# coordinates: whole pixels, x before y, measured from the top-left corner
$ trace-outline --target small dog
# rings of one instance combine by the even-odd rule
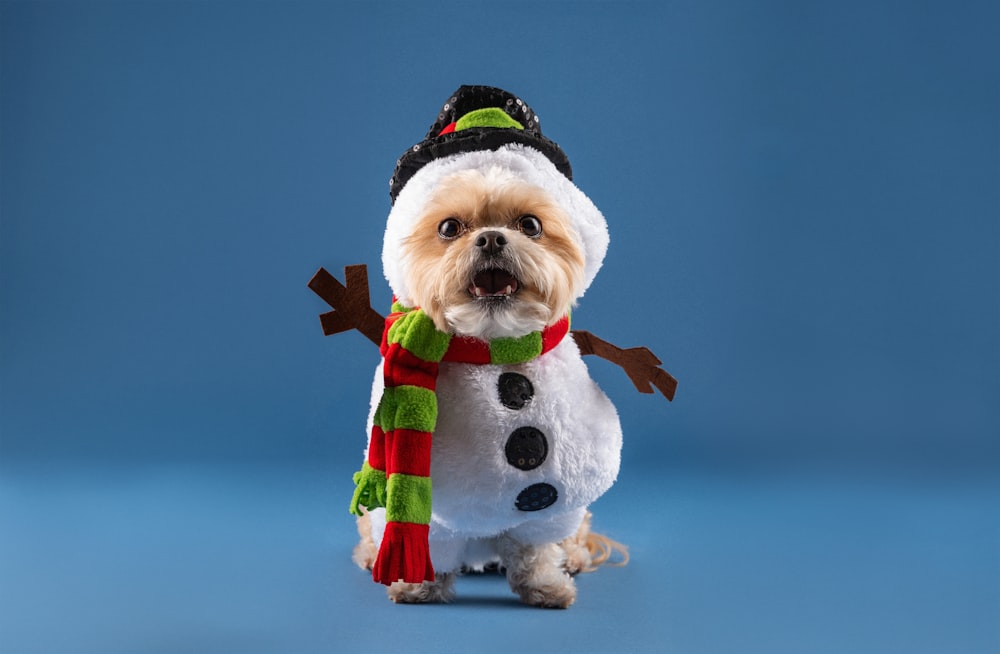
[[[534,364],[494,368],[458,363],[444,363],[438,377],[438,394],[439,412],[432,457],[435,517],[431,524],[446,537],[439,541],[431,533],[431,552],[438,575],[434,582],[392,584],[387,592],[396,603],[447,601],[453,597],[454,574],[462,569],[478,570],[495,563],[505,569],[510,585],[526,604],[565,608],[575,601],[575,585],[570,573],[592,570],[622,545],[590,532],[590,514],[581,506],[554,520],[543,512],[517,512],[501,517],[482,514],[505,514],[490,503],[471,507],[468,500],[481,495],[479,475],[457,474],[468,471],[470,460],[485,459],[484,470],[496,467],[495,452],[502,452],[507,432],[486,435],[474,425],[482,419],[502,426],[504,416],[490,417],[499,408],[468,403],[466,397],[489,397],[499,375],[525,373],[538,384],[542,415],[565,413],[557,392],[541,398],[542,380],[554,377],[555,384],[583,394],[609,418],[595,425],[574,424],[568,431],[592,430],[592,437],[562,444],[567,454],[599,464],[585,476],[603,490],[615,479],[621,435],[613,407],[588,378],[575,345],[569,340]],[[424,309],[439,331],[484,341],[505,337],[520,337],[556,323],[582,292],[585,281],[584,251],[574,238],[569,216],[549,194],[503,167],[492,165],[483,169],[461,170],[441,180],[402,245],[402,257],[411,301]],[[384,509],[376,509],[358,518],[361,539],[353,560],[369,570],[377,557],[376,540],[384,526]],[[501,488],[500,478],[518,470],[502,460],[492,486]]]
[[[591,532],[588,506],[610,488],[618,475],[622,434],[615,407],[590,378],[580,353],[613,354],[642,392],[652,392],[649,380],[671,399],[676,381],[657,367],[660,361],[643,347],[623,351],[585,332],[569,332],[569,312],[593,280],[606,252],[608,237],[604,216],[573,183],[568,159],[557,145],[542,135],[537,117],[523,101],[506,91],[484,86],[462,86],[445,104],[425,139],[402,155],[391,182],[392,209],[387,222],[382,261],[395,301],[382,335],[382,360],[375,373],[368,424],[368,446],[352,502],[361,538],[353,559],[387,587],[391,600],[405,603],[450,601],[456,574],[498,566],[521,601],[534,606],[566,608],[576,600],[574,573],[592,570],[618,551],[627,562],[627,551],[620,544]],[[377,341],[380,316],[347,297],[353,290],[341,288],[324,297],[339,311],[325,331],[332,333],[361,325],[344,316],[367,316],[364,334]]]

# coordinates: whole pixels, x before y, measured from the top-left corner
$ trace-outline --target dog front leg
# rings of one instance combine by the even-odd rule
[[[557,543],[535,544],[523,543],[508,535],[503,535],[498,541],[498,549],[502,566],[506,571],[506,577],[511,588],[525,604],[548,608],[568,608],[576,599],[576,589],[574,580],[565,570],[565,552]]]
[[[421,603],[446,603],[452,601],[455,596],[455,573],[436,574],[433,582],[412,583],[396,582],[390,585],[387,591],[389,599],[396,603],[412,604]]]

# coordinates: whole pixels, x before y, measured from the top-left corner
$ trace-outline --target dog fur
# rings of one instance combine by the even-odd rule
[[[402,239],[397,274],[412,306],[420,306],[442,332],[485,340],[526,335],[557,322],[583,293],[595,270],[566,211],[545,188],[526,180],[509,167],[489,164],[442,174]],[[435,559],[436,580],[419,584],[395,583],[388,588],[389,599],[398,603],[447,602],[453,600],[455,576],[464,571],[480,571],[494,564],[504,571],[512,591],[527,605],[565,609],[576,600],[574,574],[593,570],[617,553],[625,564],[628,558],[625,546],[590,531],[591,515],[585,505],[609,487],[617,475],[620,429],[613,406],[589,379],[573,339],[565,339],[549,356],[549,371],[565,366],[568,373],[550,372],[554,379],[582,379],[589,383],[587,403],[610,415],[606,421],[578,421],[567,432],[571,434],[591,426],[608,431],[607,445],[596,434],[590,447],[600,450],[593,458],[613,459],[613,465],[580,473],[592,486],[576,508],[555,520],[511,526],[492,517],[486,504],[475,516],[484,536],[474,536],[441,565]],[[453,524],[448,510],[461,505],[462,488],[448,494],[449,474],[463,464],[461,459],[436,450],[458,439],[474,439],[480,435],[457,419],[449,423],[447,407],[442,407],[434,443],[435,515],[443,529],[463,530],[464,524]],[[357,522],[360,540],[354,551],[353,561],[366,570],[373,566],[384,521],[384,509],[361,514]],[[449,378],[480,373],[457,370],[458,364],[443,364],[438,394],[447,399]],[[546,414],[557,420],[569,410],[557,401]],[[495,274],[510,282],[504,289],[480,280]],[[381,393],[381,368],[376,372],[373,396],[376,402]],[[571,465],[588,466],[586,455]],[[568,487],[566,500],[571,502],[575,488]],[[453,382],[459,389],[468,380]]]

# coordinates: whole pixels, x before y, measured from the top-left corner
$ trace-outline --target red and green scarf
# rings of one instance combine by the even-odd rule
[[[503,365],[525,363],[554,348],[570,330],[568,315],[542,331],[515,338],[498,338],[487,342],[464,337],[456,337],[436,329],[431,319],[420,309],[407,308],[396,302],[386,320],[381,346],[385,389],[375,412],[367,460],[354,476],[356,487],[351,503],[351,512],[360,515],[362,506],[368,508],[385,507],[387,524],[373,570],[374,581],[387,585],[399,581],[417,583],[434,580],[428,542],[432,492],[430,473],[432,436],[437,418],[436,382],[440,362]]]

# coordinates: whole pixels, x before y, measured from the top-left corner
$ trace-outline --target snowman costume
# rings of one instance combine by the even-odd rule
[[[585,255],[585,288],[591,284],[604,258],[609,239],[603,215],[573,183],[568,160],[558,145],[542,136],[536,114],[515,95],[491,87],[463,86],[446,102],[425,140],[402,155],[390,184],[393,206],[388,218],[382,257],[385,275],[396,299],[383,339],[383,361],[376,369],[367,426],[369,441],[351,509],[358,514],[362,505],[371,517],[372,537],[380,549],[373,574],[380,583],[433,581],[434,574],[481,568],[498,560],[497,540],[505,536],[529,546],[558,542],[576,533],[589,505],[612,486],[619,470],[622,433],[616,409],[589,375],[577,344],[568,336],[569,315],[540,333],[488,343],[436,332],[412,305],[403,240],[410,234],[431,191],[446,177],[462,170],[484,170],[499,166],[548,192],[572,218],[573,236]],[[418,387],[420,399],[392,399],[393,417],[388,417],[389,396],[403,383]],[[394,369],[401,349],[421,373],[397,373]],[[420,402],[437,404],[415,423],[403,425],[402,413],[417,415]],[[405,438],[427,444],[422,454],[401,444]],[[411,466],[405,458],[429,456],[429,463]]]

